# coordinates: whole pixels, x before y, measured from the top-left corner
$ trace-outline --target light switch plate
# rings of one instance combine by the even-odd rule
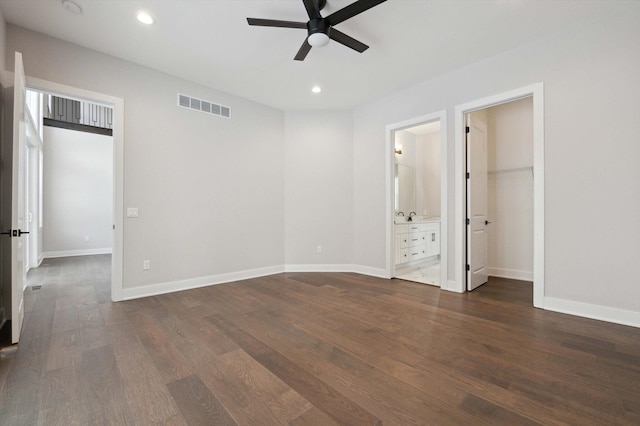
[[[127,217],[131,218],[135,218],[139,217],[138,208],[127,208]]]

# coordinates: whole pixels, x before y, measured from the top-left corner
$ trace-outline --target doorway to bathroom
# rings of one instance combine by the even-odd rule
[[[387,132],[389,163],[389,225],[388,264],[390,268],[390,277],[446,288],[446,228],[446,115],[443,111],[438,113],[387,126]]]

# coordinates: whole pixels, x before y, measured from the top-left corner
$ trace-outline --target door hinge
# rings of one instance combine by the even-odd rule
[[[466,179],[469,179],[470,178],[470,174],[468,171],[466,174]]]
[[[466,271],[470,271],[470,266],[468,263],[466,266]]]
[[[470,220],[468,217],[466,220],[466,224],[469,225],[470,225]]]
[[[467,134],[470,133],[470,127],[468,126],[466,126],[465,131]]]

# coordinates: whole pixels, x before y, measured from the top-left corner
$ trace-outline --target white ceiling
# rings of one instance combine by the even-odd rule
[[[63,8],[60,0],[0,0],[0,6],[8,23],[15,24],[220,90],[281,109],[349,109],[366,102],[465,65],[596,19],[610,11],[617,3],[613,0],[389,0],[335,27],[341,31],[369,45],[370,49],[360,54],[333,41],[325,48],[313,48],[304,62],[292,60],[306,36],[305,30],[247,26],[246,17],[304,21],[308,20],[302,0],[75,0],[83,9],[83,15],[74,15]],[[328,0],[323,16],[350,4],[354,0]],[[142,9],[148,11],[156,20],[156,24],[145,26],[136,20],[136,12]],[[324,92],[315,96],[310,90],[313,85],[320,85]]]

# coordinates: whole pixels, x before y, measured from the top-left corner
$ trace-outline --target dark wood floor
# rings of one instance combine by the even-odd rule
[[[25,330],[15,359],[0,362],[0,425],[140,424],[241,425],[425,424],[458,425],[495,424],[556,424],[589,425],[640,424],[640,330],[531,308],[532,285],[496,278],[470,294],[453,294],[430,286],[345,273],[327,274],[300,273],[279,275],[114,304],[109,301],[109,256],[51,260],[30,276],[30,284],[43,285],[40,290],[27,290]]]

